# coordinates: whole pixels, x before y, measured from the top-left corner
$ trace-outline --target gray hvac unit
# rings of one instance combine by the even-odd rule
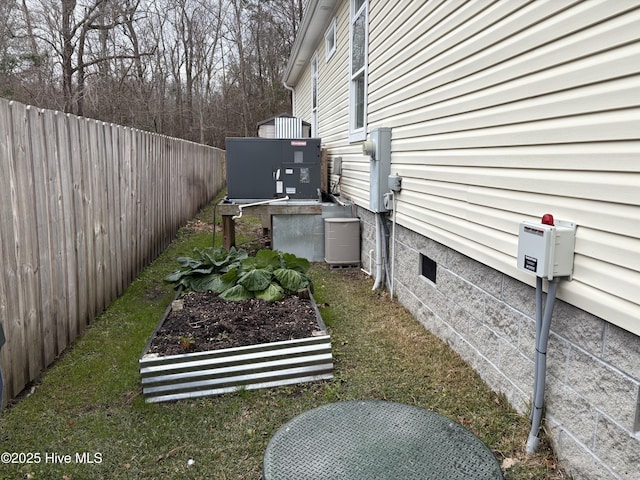
[[[226,138],[226,162],[228,198],[239,202],[288,197],[292,199],[319,199],[321,184],[321,155],[320,138],[294,139],[252,138]]]
[[[325,261],[330,265],[360,265],[360,227],[359,218],[325,218]]]

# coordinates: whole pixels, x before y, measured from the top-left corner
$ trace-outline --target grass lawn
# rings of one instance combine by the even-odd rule
[[[358,399],[382,399],[420,406],[444,414],[470,429],[488,445],[507,469],[506,479],[554,479],[569,478],[558,465],[545,437],[539,454],[529,457],[523,454],[530,422],[510,408],[503,397],[490,390],[460,357],[418,323],[400,304],[389,300],[387,293],[371,291],[372,281],[358,270],[332,270],[321,264],[312,266],[317,302],[332,337],[335,366],[334,380],[162,404],[145,404],[141,391],[138,359],[175,292],[161,280],[177,266],[177,257],[211,245],[212,203],[181,231],[177,239],[86,331],[82,337],[13,405],[0,415],[0,452],[15,452],[18,463],[0,463],[0,479],[216,479],[260,479],[262,458],[268,441],[278,428],[299,413],[329,402]],[[261,225],[245,214],[237,227],[238,243],[257,238]]]

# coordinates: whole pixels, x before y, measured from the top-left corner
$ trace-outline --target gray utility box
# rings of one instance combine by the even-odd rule
[[[325,218],[325,261],[330,265],[360,265],[360,227],[359,218]]]
[[[319,199],[321,183],[321,140],[317,138],[295,139],[251,138],[226,138],[226,167],[228,198],[237,201],[252,201],[286,197],[294,199]]]

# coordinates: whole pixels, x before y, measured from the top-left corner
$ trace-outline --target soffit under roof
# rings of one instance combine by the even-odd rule
[[[340,0],[310,0],[306,11],[295,39],[289,59],[283,77],[283,82],[288,86],[294,86],[297,82],[300,75],[303,70],[309,62],[316,49],[318,42],[322,39],[337,6]]]

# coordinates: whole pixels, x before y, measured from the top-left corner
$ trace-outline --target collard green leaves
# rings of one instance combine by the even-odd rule
[[[194,257],[182,257],[178,259],[179,268],[163,279],[173,284],[176,289],[181,286],[187,290],[200,291],[212,291],[220,294],[221,298],[228,300],[240,300],[255,297],[271,301],[281,300],[286,293],[294,293],[301,289],[308,288],[313,291],[312,279],[307,274],[310,265],[308,260],[286,253],[270,250],[259,250],[255,256],[250,257],[245,250],[232,248],[228,251],[223,248],[209,248],[194,251]]]

